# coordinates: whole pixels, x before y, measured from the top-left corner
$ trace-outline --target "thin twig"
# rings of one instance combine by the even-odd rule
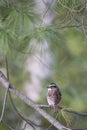
[[[9,81],[9,74],[8,63],[8,59],[6,54],[5,58],[6,66],[6,71],[7,75],[6,73],[8,81]]]
[[[63,110],[64,111],[74,114],[81,116],[87,116],[87,113],[83,113],[72,110],[70,110],[66,108],[59,106],[57,107],[61,110],[62,108]],[[37,105],[38,107],[43,108],[50,108],[50,106],[48,105]]]
[[[34,125],[38,126],[38,127],[40,126],[36,124],[27,119],[19,113],[19,112],[14,104],[10,91],[9,90],[9,95],[11,103],[18,116],[23,120],[26,121],[27,125],[28,124],[35,130],[35,129]],[[7,74],[7,78],[9,82],[9,73],[8,64],[8,60],[7,55],[5,59],[6,61],[6,68],[7,72],[6,70]]]
[[[14,103],[10,92],[9,91],[9,96],[13,107],[18,116],[28,124],[31,126],[33,126],[31,125],[39,127],[41,126],[36,124],[30,120],[25,118],[17,109]]]
[[[4,99],[3,104],[2,111],[0,119],[0,124],[2,122],[5,112],[6,105],[8,92],[9,88],[10,87],[6,88]]]
[[[24,130],[26,128],[27,124],[27,121],[24,125],[24,128],[21,130]]]
[[[78,112],[73,110],[69,110],[63,107],[60,107],[60,109],[64,109],[63,110],[69,113],[75,114],[81,116],[87,116],[87,113]]]
[[[16,126],[15,130],[19,130],[19,126],[21,121],[21,119],[19,119]]]

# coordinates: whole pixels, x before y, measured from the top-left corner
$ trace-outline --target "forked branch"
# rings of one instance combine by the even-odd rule
[[[66,127],[63,125],[58,121],[47,113],[36,104],[29,98],[22,93],[17,90],[14,86],[12,86],[3,73],[0,71],[0,81],[4,86],[6,89],[9,87],[9,91],[15,95],[19,98],[29,106],[35,110],[46,119],[53,125],[58,129],[61,130],[71,130],[71,129]]]

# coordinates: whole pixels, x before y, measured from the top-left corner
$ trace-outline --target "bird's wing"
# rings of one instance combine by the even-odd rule
[[[55,105],[59,103],[61,99],[61,94],[58,88],[56,89],[54,89],[53,92],[53,97],[55,104]]]

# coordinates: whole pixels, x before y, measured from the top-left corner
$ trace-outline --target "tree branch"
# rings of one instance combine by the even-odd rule
[[[6,89],[9,87],[9,91],[15,95],[19,98],[29,106],[35,110],[46,119],[53,125],[58,129],[61,130],[71,130],[71,129],[66,127],[59,122],[54,118],[47,113],[36,105],[31,99],[27,97],[22,93],[17,90],[14,86],[12,86],[3,73],[0,71],[0,81],[4,86]]]
[[[66,108],[59,106],[57,107],[61,110],[62,108],[64,112],[65,111],[69,113],[75,114],[81,116],[87,116],[87,113],[78,112],[73,110],[70,110]],[[48,105],[37,105],[38,107],[43,108],[50,108],[50,106]]]

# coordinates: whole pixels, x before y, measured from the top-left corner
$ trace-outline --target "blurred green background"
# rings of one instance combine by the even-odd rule
[[[19,90],[22,91],[34,101],[40,104],[47,104],[46,97],[47,89],[47,85],[51,82],[55,82],[60,88],[62,95],[62,100],[60,105],[66,108],[81,112],[87,112],[87,34],[87,20],[86,15],[87,17],[87,11],[86,7],[87,3],[86,0],[65,0],[55,1],[57,0],[52,1],[48,0],[49,1],[41,0],[1,0],[0,3],[0,68],[6,75],[6,58],[7,56],[10,82]],[[40,128],[35,127],[38,130],[43,130],[50,126],[49,122],[44,119],[37,113],[26,105],[13,95],[12,96],[14,103],[19,111],[28,118],[41,126]],[[84,117],[72,114],[67,113],[62,110],[58,113],[57,119],[63,124],[68,126],[72,128],[87,128],[87,117]],[[9,96],[8,98],[5,112],[4,121],[14,129],[21,130],[23,127],[23,121],[19,117],[15,111],[12,105]],[[0,83],[0,113],[1,115],[2,106],[5,91]],[[0,130],[9,130],[9,128],[2,123],[0,123]],[[52,110],[45,110],[53,116],[56,117]],[[28,130],[33,130],[30,126]],[[49,129],[53,129],[57,129],[53,127]]]

